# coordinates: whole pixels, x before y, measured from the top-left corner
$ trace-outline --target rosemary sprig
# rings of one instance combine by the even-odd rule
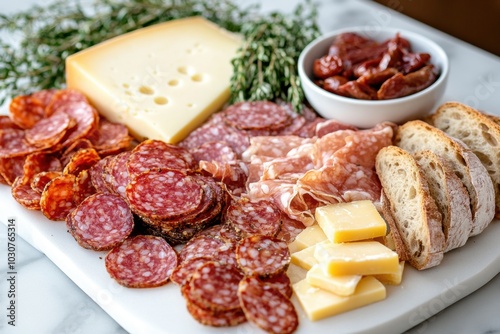
[[[310,41],[319,36],[319,29],[316,22],[317,12],[316,8],[310,1],[306,1],[305,5],[299,4],[292,15],[287,15],[280,13],[273,13],[267,17],[263,17],[244,23],[241,30],[245,41],[232,63],[234,69],[231,81],[231,102],[265,100],[275,100],[280,99],[291,103],[295,111],[299,112],[302,108],[304,96],[297,70],[297,62],[301,51]]]

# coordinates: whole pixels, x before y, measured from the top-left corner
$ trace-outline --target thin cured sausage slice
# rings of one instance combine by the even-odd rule
[[[160,286],[167,283],[172,272],[178,264],[176,251],[163,239],[158,237],[138,235],[136,237],[125,240],[122,244],[116,247],[107,254],[105,260],[105,265],[107,270],[111,277],[117,281],[121,285],[132,288],[147,288]]]
[[[281,333],[285,334],[294,332],[298,326],[299,321],[297,313],[291,301],[276,288],[270,286],[258,281],[251,277],[247,277],[242,280],[239,285],[238,294],[242,308],[248,320],[249,321],[269,333]]]
[[[203,190],[201,186],[194,178],[176,170],[153,170],[138,175],[127,187],[126,191],[127,197],[132,209],[137,215],[151,219],[158,220],[167,219],[177,217],[191,213],[200,205],[203,194]]]
[[[132,179],[143,173],[151,170],[163,168],[175,170],[189,170],[193,159],[189,152],[185,149],[168,144],[158,140],[146,140],[134,148],[128,160],[127,165],[129,174]]]
[[[40,120],[44,117],[45,113],[45,107],[41,101],[32,95],[22,95],[13,98],[9,106],[9,111],[10,117],[13,122],[20,127],[24,129],[28,129],[32,127]]]
[[[97,111],[87,102],[78,101],[74,102],[73,101],[64,104],[58,107],[56,110],[64,112],[76,121],[76,126],[72,128],[64,139],[62,145],[67,146],[79,139],[86,136],[97,127],[99,118]]]
[[[65,174],[51,180],[45,187],[42,193],[40,203],[41,211],[49,220],[60,221],[64,221],[69,213],[75,208],[74,197],[74,186],[76,178],[73,174]]]
[[[27,155],[34,152],[42,150],[34,146],[28,144],[25,140],[25,131],[18,129],[4,129],[0,131],[0,158],[9,158]]]
[[[88,197],[96,193],[96,189],[92,184],[91,178],[89,170],[82,170],[76,178],[74,188],[74,199],[75,205],[79,204]]]
[[[110,175],[110,183],[114,191],[124,198],[126,198],[126,186],[130,183],[130,179],[127,167],[127,161],[131,154],[130,150],[119,154],[115,156],[110,163],[109,169]]]
[[[210,141],[212,142],[207,142],[196,148],[191,150],[192,154],[196,162],[202,161],[202,160],[211,162],[213,161],[223,163],[237,160],[237,155],[235,151],[226,142],[222,141]]]
[[[227,223],[231,224],[237,233],[243,238],[254,235],[263,235],[273,237],[277,235],[280,230],[282,222],[282,215],[280,210],[271,202],[266,200],[256,201],[251,201],[247,199],[241,199],[232,203],[227,209],[225,217]]]
[[[18,177],[13,184],[11,190],[13,198],[19,203],[26,208],[30,210],[40,210],[40,201],[41,197],[40,193],[32,189],[29,183],[26,183],[22,177]]]
[[[196,270],[204,264],[213,260],[209,257],[197,257],[199,258],[194,258],[181,263],[174,269],[170,277],[170,280],[177,285],[182,286],[189,281]]]
[[[87,148],[89,149],[84,149],[80,150],[74,154],[68,163],[64,168],[63,173],[66,174],[71,174],[78,175],[81,171],[89,169],[94,165],[101,160],[96,150],[92,148]]]
[[[180,263],[191,259],[203,257],[208,257],[212,258],[214,253],[221,247],[226,247],[225,242],[219,239],[207,236],[202,235],[192,239],[183,247],[179,253],[179,257]]]
[[[188,301],[186,305],[188,311],[194,319],[204,325],[215,327],[226,327],[235,326],[242,323],[246,322],[246,317],[241,308],[233,310],[219,312],[215,312],[201,308],[191,301]]]
[[[233,104],[223,111],[225,122],[236,128],[244,130],[280,130],[287,126],[292,120],[286,109],[270,101],[257,101],[253,102],[244,102]]]
[[[42,172],[48,172],[53,171],[58,172],[62,171],[62,166],[60,161],[55,155],[42,152],[37,152],[27,156],[23,166],[23,173],[26,180],[31,181],[34,176],[35,175]]]
[[[47,184],[53,179],[63,174],[61,172],[53,171],[48,171],[46,172],[41,172],[37,174],[34,175],[31,181],[30,185],[32,189],[40,194],[42,193],[46,185]]]
[[[17,156],[19,157],[5,158],[0,158],[0,174],[7,185],[12,185],[16,179],[16,178],[24,175],[24,168],[25,162],[27,158],[26,156]]]
[[[93,132],[89,134],[88,138],[92,143],[94,147],[100,155],[108,155],[117,153],[129,147],[132,140],[125,125],[111,122],[101,117],[97,128]]]
[[[49,102],[46,106],[45,111],[46,115],[49,116],[53,114],[57,110],[63,106],[69,103],[74,102],[81,102],[88,103],[86,96],[82,93],[76,90],[72,89],[62,89],[54,92],[50,98]],[[32,96],[39,96],[34,94]],[[47,103],[46,101],[43,103]]]
[[[202,308],[215,311],[227,311],[240,308],[240,304],[237,293],[239,283],[243,277],[242,273],[236,268],[232,266],[221,265],[215,262],[207,262],[196,269],[188,283],[190,285],[189,292],[190,299]]]
[[[252,276],[249,280],[257,280],[259,283],[264,284],[264,288],[270,288],[272,287],[278,289],[282,294],[288,298],[291,298],[293,291],[290,279],[286,272],[282,273],[271,277],[263,278],[256,276]]]
[[[31,128],[26,131],[26,138],[27,142],[35,146],[47,148],[58,144],[64,137],[68,129],[74,125],[74,121],[64,112],[60,111],[55,113],[49,117],[41,119]]]
[[[90,168],[91,181],[97,192],[111,192],[110,188],[111,186],[109,183],[109,188],[105,176],[106,178],[105,172],[110,164],[114,156],[107,156],[99,161]]]
[[[123,242],[131,233],[134,226],[134,222],[132,214],[126,202],[119,195],[98,193],[90,196],[81,202],[78,206],[66,219],[66,223],[69,231],[75,239],[82,247],[98,251],[109,250]]]
[[[290,253],[287,244],[281,240],[269,237],[257,235],[242,240],[238,245],[236,249],[236,255],[238,264],[243,272],[248,276],[255,276],[268,277],[280,274],[286,271],[290,262]]]

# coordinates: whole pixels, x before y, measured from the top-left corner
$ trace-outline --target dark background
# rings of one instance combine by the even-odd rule
[[[377,2],[415,19],[467,42],[494,54],[500,57],[500,0],[374,0]]]

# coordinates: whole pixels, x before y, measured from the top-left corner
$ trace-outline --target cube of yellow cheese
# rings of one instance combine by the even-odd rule
[[[340,296],[347,296],[352,295],[355,291],[357,285],[363,276],[359,275],[352,275],[332,276],[327,273],[324,269],[321,264],[316,264],[307,272],[306,279],[309,284],[313,286],[318,287],[325,290],[336,294]]]
[[[335,243],[363,240],[383,236],[387,233],[387,226],[384,220],[381,216],[372,202],[368,200],[363,200],[354,202],[331,204],[320,207],[315,210],[315,217],[319,225],[329,240]]]
[[[399,285],[402,281],[403,273],[404,271],[405,261],[400,261],[399,266],[399,270],[395,273],[374,275],[374,277],[384,284],[389,285]]]
[[[327,239],[326,236],[320,226],[316,223],[312,225],[307,227],[303,231],[298,234],[293,242],[289,244],[289,248],[291,253],[305,249]]]
[[[354,293],[349,296],[341,296],[310,285],[307,280],[303,280],[293,285],[294,292],[298,300],[306,314],[311,321],[316,321],[334,315],[351,310],[382,300],[386,298],[386,291],[385,286],[372,276],[368,276],[362,278],[358,284]]]
[[[307,270],[309,270],[314,265],[318,263],[318,261],[315,256],[315,252],[318,245],[326,245],[331,243],[327,240],[313,245],[306,248],[302,250],[291,254],[291,262],[296,265]]]
[[[139,141],[146,138],[163,140],[170,143],[175,143],[181,140],[202,123],[212,113],[219,110],[228,99],[230,94],[229,85],[233,71],[231,61],[241,43],[241,39],[201,17],[192,17],[158,24],[131,32],[106,41],[70,56],[66,59],[66,74],[67,86],[83,92],[102,115],[112,121],[124,123]]]
[[[399,261],[397,253],[378,242],[374,241],[361,241],[357,242],[335,244],[331,243],[319,244],[315,249],[314,255],[317,261],[323,265],[328,273],[333,276],[346,275],[363,275],[386,274],[398,273],[399,269]]]

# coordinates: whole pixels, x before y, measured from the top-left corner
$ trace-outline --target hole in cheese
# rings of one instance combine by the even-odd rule
[[[144,85],[139,87],[139,92],[146,95],[150,95],[154,94],[154,90],[150,87],[148,86],[144,86]]]
[[[178,73],[186,75],[190,75],[194,73],[194,71],[191,67],[187,66],[179,66],[177,69]]]
[[[169,103],[167,102],[169,102],[167,98],[162,96],[159,96],[154,98],[154,103],[158,105],[165,105]]]
[[[174,79],[172,81],[171,79],[168,83],[168,85],[174,87],[174,86],[178,86],[180,82],[178,81],[180,80]]]
[[[201,82],[203,81],[205,76],[202,74],[198,73],[196,74],[195,74],[191,76],[191,80],[195,82]]]

